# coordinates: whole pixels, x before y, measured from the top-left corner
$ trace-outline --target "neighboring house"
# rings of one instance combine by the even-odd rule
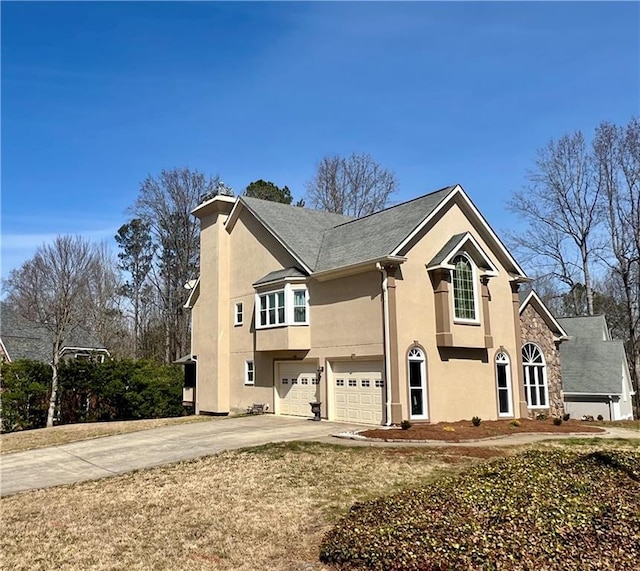
[[[534,290],[520,294],[520,322],[522,349],[521,353],[525,398],[529,408],[529,415],[532,419],[540,413],[560,418],[564,412],[562,389],[561,356],[561,345],[568,337],[560,322],[550,312]]]
[[[193,213],[201,221],[201,274],[186,305],[192,309],[192,353],[186,361],[195,367],[195,385],[185,396],[194,400],[196,414],[225,414],[243,410],[254,403],[266,404],[277,414],[310,416],[310,402],[321,401],[323,418],[374,424],[398,424],[404,419],[436,422],[478,417],[488,419],[528,417],[530,409],[538,413],[543,402],[526,395],[523,377],[519,285],[530,280],[458,184],[359,219],[245,197],[216,196],[200,204]]]
[[[0,302],[0,359],[10,362],[21,359],[28,359],[47,363],[51,363],[53,342],[51,333],[43,326],[25,319],[5,302]],[[64,339],[60,354],[61,360],[95,358],[101,361],[109,354],[106,348],[92,335],[83,328],[77,328]]]
[[[557,320],[569,335],[569,339],[560,347],[565,410],[574,418],[580,418],[585,415],[597,418],[599,414],[606,420],[633,419],[632,397],[634,393],[623,343],[622,341],[612,339],[604,316],[600,316],[561,318]]]

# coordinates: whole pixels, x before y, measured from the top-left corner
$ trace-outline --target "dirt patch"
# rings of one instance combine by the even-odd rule
[[[515,426],[510,420],[482,421],[479,426],[474,426],[471,421],[444,422],[435,424],[425,424],[417,423],[406,430],[399,428],[367,430],[359,434],[367,437],[389,440],[435,440],[451,442],[457,442],[525,433],[552,433],[556,434],[579,433],[602,433],[603,429],[578,420],[570,420],[556,426],[551,419],[541,420],[533,420],[519,419],[520,426]]]

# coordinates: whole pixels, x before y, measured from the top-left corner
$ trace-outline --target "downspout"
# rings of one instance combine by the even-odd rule
[[[391,374],[390,351],[389,328],[389,311],[388,304],[387,271],[380,263],[376,263],[376,267],[382,274],[382,289],[383,311],[383,329],[385,361],[385,421],[384,426],[391,426]]]

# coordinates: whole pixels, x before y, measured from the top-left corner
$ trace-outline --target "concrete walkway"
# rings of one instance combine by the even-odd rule
[[[0,456],[0,495],[4,496],[27,490],[48,487],[94,479],[218,453],[223,451],[261,445],[272,442],[300,440],[320,440],[340,431],[363,429],[363,426],[270,415],[260,415],[222,419],[214,421],[170,426],[89,440],[57,446],[7,454]]]
[[[551,439],[576,436],[557,434],[520,434],[497,439],[491,439],[457,444],[448,442],[408,443],[391,443],[340,439],[331,437],[335,434],[363,430],[366,426],[324,421],[316,422],[307,419],[269,415],[230,418],[217,421],[170,426],[4,455],[0,455],[0,495],[4,496],[27,490],[49,487],[94,479],[218,453],[224,451],[276,442],[299,440],[311,440],[353,446],[386,446],[405,447],[428,446],[516,446]],[[640,432],[615,428],[611,428],[604,433],[579,435],[583,437],[626,438],[640,438]]]

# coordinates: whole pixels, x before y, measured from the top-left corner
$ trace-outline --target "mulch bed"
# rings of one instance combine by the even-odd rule
[[[513,426],[510,420],[484,421],[478,426],[474,426],[470,420],[451,422],[443,422],[435,424],[415,423],[407,431],[400,428],[382,429],[372,429],[361,432],[360,435],[370,438],[376,438],[388,440],[436,440],[452,442],[456,442],[525,433],[555,433],[559,434],[576,433],[601,433],[605,431],[587,422],[576,420],[565,421],[561,425],[555,426],[552,419],[536,420],[520,419],[520,426]]]

